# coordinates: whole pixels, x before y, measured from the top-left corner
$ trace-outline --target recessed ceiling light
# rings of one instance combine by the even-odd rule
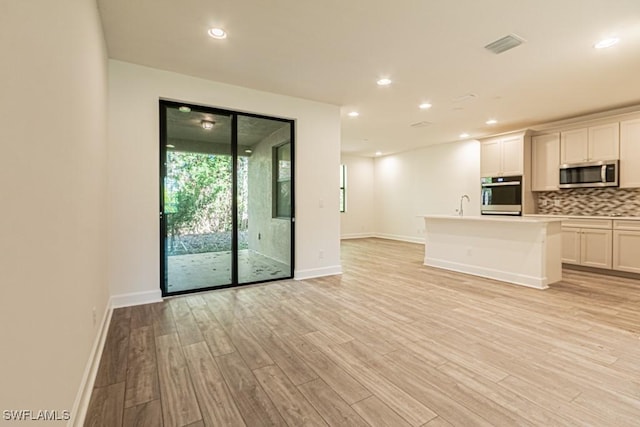
[[[221,28],[212,28],[208,30],[208,34],[213,38],[219,39],[223,39],[227,38],[227,34],[226,31]]]
[[[214,126],[215,122],[207,120],[201,120],[201,125],[203,129],[208,130],[212,129]]]
[[[180,112],[187,113],[191,111],[191,108],[187,106],[180,106],[179,109]]]
[[[382,78],[378,80],[377,83],[380,86],[387,86],[391,84],[393,82],[388,78]]]
[[[468,138],[470,135],[467,133],[462,133],[458,136],[461,138]]]
[[[166,144],[166,147],[169,148],[175,148],[175,146],[171,144]]]
[[[376,150],[375,155],[378,156],[382,155],[382,152],[381,151],[377,151]]]
[[[432,104],[428,103],[423,103],[419,105],[419,108],[422,109],[428,109],[432,107]]]
[[[490,119],[485,122],[488,125],[492,125],[497,123],[497,120],[495,119]]]
[[[247,149],[243,151],[246,152],[244,153],[251,154],[252,152],[252,150],[251,149]]]
[[[360,114],[356,111],[352,111],[348,113],[348,116],[353,117],[358,117],[359,115]]]
[[[594,43],[594,48],[598,49],[602,49],[610,47],[616,44],[620,41],[620,39],[616,37],[610,37],[601,40],[595,44]]]

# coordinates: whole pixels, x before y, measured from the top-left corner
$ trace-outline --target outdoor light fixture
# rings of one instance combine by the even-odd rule
[[[215,122],[213,121],[205,120],[201,120],[201,125],[203,129],[208,130],[212,129],[214,126]]]

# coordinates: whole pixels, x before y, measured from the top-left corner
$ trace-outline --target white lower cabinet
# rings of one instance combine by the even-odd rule
[[[562,263],[581,265],[592,267],[612,269],[612,230],[588,229],[584,229],[569,227],[562,227]]]
[[[618,220],[614,221],[613,240],[613,269],[623,271],[635,273],[640,273],[640,221]]]
[[[571,218],[563,221],[562,234],[562,263],[581,265],[598,268],[608,269],[612,269],[612,222],[609,220],[590,219],[588,220],[576,219]]]
[[[562,263],[575,264],[580,264],[580,253],[581,249],[580,238],[580,229],[571,227],[562,227]]]
[[[581,233],[581,265],[592,267],[608,269],[612,269],[612,230],[587,229],[583,229]]]

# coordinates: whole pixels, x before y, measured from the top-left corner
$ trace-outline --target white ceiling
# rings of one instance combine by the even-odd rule
[[[334,104],[342,107],[342,151],[361,155],[388,154],[431,144],[458,140],[461,131],[479,137],[573,116],[640,103],[640,0],[393,0],[282,0],[258,1],[218,0],[98,0],[111,58],[241,86]],[[525,39],[526,43],[498,56],[484,49],[485,45],[512,32]],[[619,45],[599,51],[592,47],[596,41],[611,34],[621,38]],[[221,26],[230,34],[226,40],[214,40],[207,35],[208,28]],[[375,80],[385,76],[394,80],[390,87],[378,87]],[[477,95],[474,100],[457,102],[453,99],[469,93]],[[418,105],[426,100],[434,104],[430,110],[418,110]],[[484,122],[491,117],[500,121],[491,127]],[[422,120],[432,124],[421,127],[409,126]],[[361,115],[355,119],[346,115],[356,109]]]

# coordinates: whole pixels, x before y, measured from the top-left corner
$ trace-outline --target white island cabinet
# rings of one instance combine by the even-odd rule
[[[425,215],[426,239],[424,265],[495,279],[519,285],[542,289],[562,279],[562,266],[561,262],[562,242],[561,219],[548,218],[485,216],[459,216]]]

